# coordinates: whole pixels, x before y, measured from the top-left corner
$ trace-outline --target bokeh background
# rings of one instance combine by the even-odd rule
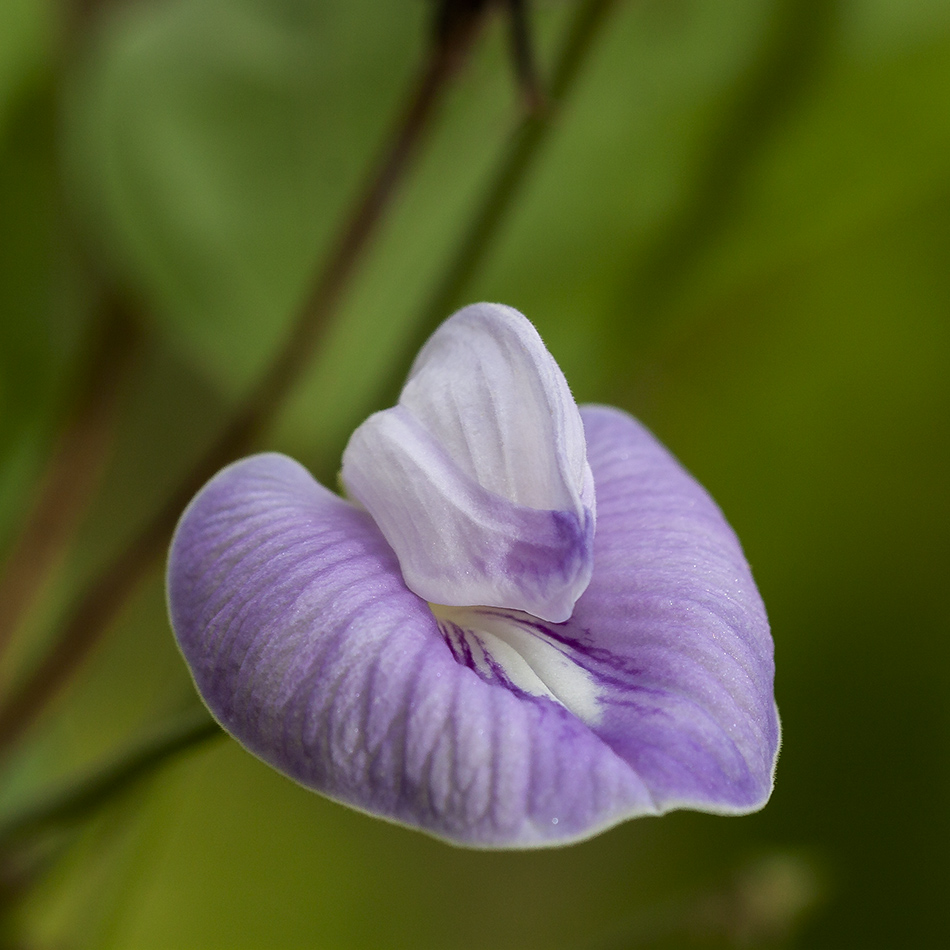
[[[223,738],[193,750],[82,828],[39,882],[6,910],[9,947],[133,950],[282,950],[286,948],[501,950],[672,947],[942,948],[950,945],[950,96],[950,3],[940,0],[627,0],[610,14],[551,133],[460,302],[487,299],[515,305],[535,322],[581,401],[616,402],[642,418],[714,494],[741,538],[773,621],[784,743],[773,799],[759,815],[735,819],[683,813],[629,823],[579,846],[535,853],[469,853],[360,815],[299,789]],[[97,489],[0,672],[6,689],[49,640],[65,604],[162,500],[273,356],[423,57],[432,4],[419,0],[116,0],[95,6],[63,0],[0,0],[0,556],[9,551],[76,396],[102,320],[102,279],[135,301],[140,339],[123,382]],[[261,445],[287,452],[331,478],[347,435],[370,409],[476,210],[522,112],[501,18],[492,19],[449,95],[432,134],[344,300],[331,334]],[[160,564],[156,566],[89,662],[3,772],[0,787],[3,815],[109,754],[143,729],[195,701],[165,617]],[[542,74],[550,67],[575,0],[538,0],[530,9]]]

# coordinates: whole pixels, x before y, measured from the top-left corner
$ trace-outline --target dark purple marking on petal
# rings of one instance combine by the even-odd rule
[[[588,563],[591,557],[595,527],[595,517],[587,508],[580,519],[573,511],[551,511],[539,512],[536,521],[533,539],[517,538],[511,539],[494,569],[519,579],[519,583],[541,589],[569,585],[580,571],[579,565]]]

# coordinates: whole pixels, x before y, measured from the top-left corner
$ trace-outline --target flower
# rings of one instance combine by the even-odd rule
[[[167,572],[171,622],[198,689],[217,721],[248,750],[300,783],[345,804],[460,844],[481,847],[534,847],[578,841],[628,818],[683,808],[736,815],[761,808],[770,794],[780,732],[773,694],[772,644],[765,611],[737,539],[709,495],[644,427],[619,409],[576,405],[560,370],[528,320],[510,307],[478,303],[451,316],[421,350],[396,407],[373,415],[355,431],[343,456],[342,479],[351,501],[332,494],[287,456],[270,453],[245,458],[219,472],[187,507],[175,533]]]

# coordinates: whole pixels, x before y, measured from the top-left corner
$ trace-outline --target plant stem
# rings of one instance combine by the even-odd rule
[[[111,443],[122,381],[141,341],[141,326],[127,299],[110,288],[96,268],[79,247],[60,180],[55,195],[60,228],[67,234],[71,252],[93,288],[94,308],[103,312],[91,331],[92,341],[71,394],[71,407],[54,441],[31,506],[0,568],[0,665],[17,629],[64,554],[102,476]],[[75,35],[81,35],[89,20],[97,15],[103,0],[67,0],[60,10],[63,36],[58,52],[63,60],[68,57]],[[42,101],[53,95],[52,86],[44,92]],[[58,73],[50,77],[55,84]]]
[[[0,853],[42,832],[75,823],[103,806],[184,751],[225,734],[204,708],[178,716],[107,764],[40,801],[30,805],[0,824]]]
[[[110,300],[97,343],[85,369],[72,412],[57,440],[45,470],[35,502],[5,560],[0,577],[0,660],[19,624],[54,569],[91,499],[104,467],[110,444],[122,381],[136,348],[139,332],[137,324],[119,300]]]
[[[0,707],[0,753],[9,749],[40,715],[92,649],[144,574],[167,547],[169,537],[182,510],[201,486],[223,466],[244,452],[269,424],[323,340],[344,289],[354,273],[432,123],[438,103],[474,39],[481,19],[473,17],[462,21],[433,45],[421,74],[375,168],[333,244],[335,250],[320,271],[283,348],[240,407],[220,437],[197,462],[160,509],[94,581],[75,599],[51,648],[24,681]]]
[[[378,397],[378,407],[387,407],[396,401],[415,355],[437,326],[461,304],[462,294],[481,265],[555,125],[564,101],[572,90],[583,65],[602,27],[619,0],[583,0],[576,8],[554,68],[543,108],[527,113],[514,133],[499,163],[485,195],[412,331],[401,346],[385,388]]]

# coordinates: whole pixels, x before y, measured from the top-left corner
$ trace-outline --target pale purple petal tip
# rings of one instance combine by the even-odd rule
[[[370,512],[396,553],[409,588],[431,602],[457,606],[479,604],[523,610],[553,622],[565,621],[591,578],[595,499],[581,418],[565,379],[531,323],[515,309],[496,304],[476,304],[459,311],[441,325],[419,353],[397,406],[373,415],[355,431],[343,456],[342,479],[348,493]]]

